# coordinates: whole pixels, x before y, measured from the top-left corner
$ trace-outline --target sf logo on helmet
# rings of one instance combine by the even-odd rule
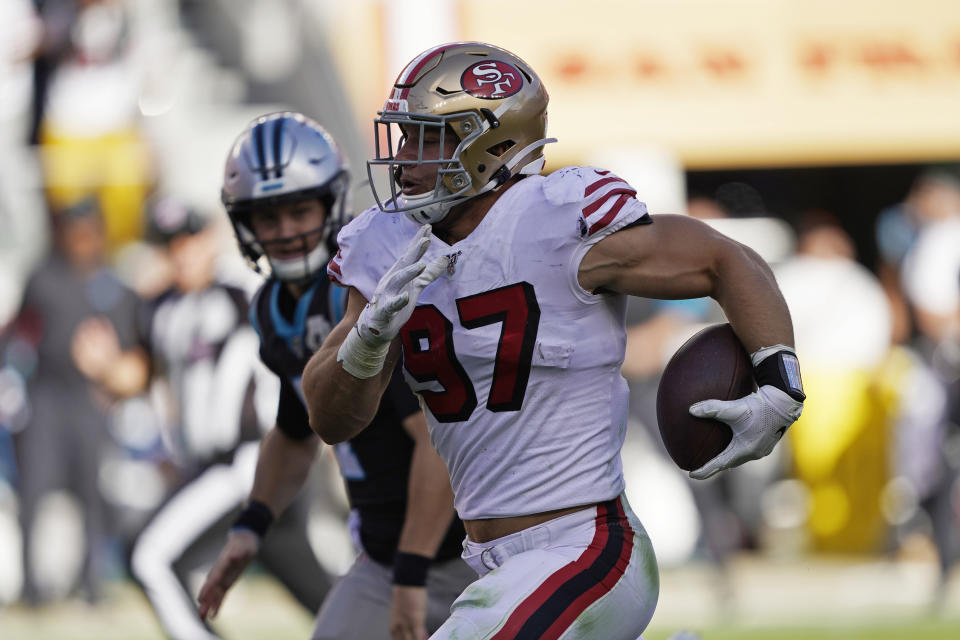
[[[501,99],[517,93],[522,87],[522,77],[519,71],[509,64],[498,61],[486,61],[473,64],[465,70],[461,77],[461,85],[466,92],[476,97],[484,99]]]

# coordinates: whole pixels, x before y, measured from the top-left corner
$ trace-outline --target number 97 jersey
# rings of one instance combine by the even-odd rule
[[[604,170],[571,166],[547,176],[528,176],[503,193],[473,232],[452,246],[434,236],[424,259],[448,255],[449,269],[421,293],[413,315],[400,332],[405,377],[424,405],[434,445],[450,471],[457,511],[462,519],[496,518],[529,514],[614,499],[624,489],[620,453],[626,428],[627,386],[620,373],[625,347],[625,297],[587,292],[579,285],[577,274],[581,259],[596,242],[619,229],[652,221],[626,181]],[[381,276],[389,269],[418,229],[404,214],[382,212],[374,207],[360,215],[342,230],[338,238],[340,251],[328,265],[329,277],[370,299]]]

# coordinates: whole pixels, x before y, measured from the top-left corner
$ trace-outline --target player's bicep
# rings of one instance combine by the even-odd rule
[[[667,299],[693,298],[711,295],[714,291],[718,263],[724,251],[730,250],[733,241],[696,219],[677,215],[657,215],[651,225],[630,227],[613,233],[596,244],[585,256],[580,265],[578,273],[579,282],[585,290],[598,292],[607,291],[645,297]]]

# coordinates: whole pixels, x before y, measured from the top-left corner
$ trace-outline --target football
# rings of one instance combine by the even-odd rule
[[[679,467],[687,471],[697,469],[721,452],[733,438],[730,426],[715,420],[697,418],[689,414],[688,407],[697,402],[709,399],[731,400],[747,395],[755,389],[750,357],[728,323],[709,326],[688,339],[670,359],[663,372],[657,392],[657,416],[661,438],[668,453]]]

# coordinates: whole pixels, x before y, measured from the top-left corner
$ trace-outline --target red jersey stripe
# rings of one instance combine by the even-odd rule
[[[633,196],[631,195],[623,194],[605,215],[599,220],[590,226],[587,235],[590,236],[606,226],[613,221],[619,212],[630,198]]]
[[[628,188],[616,188],[618,189],[613,189],[606,193],[597,200],[582,209],[585,218],[586,217],[590,216],[610,201],[614,195],[625,194],[632,197],[636,195],[636,191]]]
[[[335,257],[328,262],[327,268],[328,276],[338,282],[342,276],[342,272],[340,267],[336,260],[339,255],[339,251],[336,258]]]
[[[619,182],[626,184],[626,181],[616,176],[611,176],[597,181],[587,186],[584,193],[585,198],[602,187],[608,184]]]

